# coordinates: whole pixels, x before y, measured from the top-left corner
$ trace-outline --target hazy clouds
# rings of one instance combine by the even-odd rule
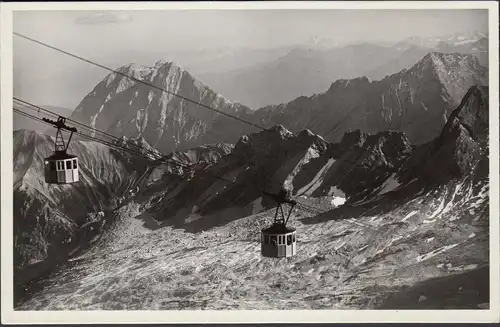
[[[85,15],[76,18],[75,21],[78,24],[99,24],[120,23],[124,23],[132,21],[132,16],[125,12],[103,11],[99,12],[91,12]]]
[[[87,48],[94,50],[98,45],[101,52],[111,48],[120,51],[127,47],[140,47],[145,51],[161,48],[174,47],[181,49],[228,46],[269,47],[302,43],[313,37],[330,38],[340,42],[379,40],[396,40],[412,36],[431,36],[473,30],[487,31],[487,10],[312,10],[283,10],[202,10],[106,11],[102,12],[60,11],[16,12],[14,16],[14,30],[40,38],[48,42],[61,41],[72,47]]]

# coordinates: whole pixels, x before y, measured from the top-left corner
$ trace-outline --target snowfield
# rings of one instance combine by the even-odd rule
[[[89,252],[72,259],[43,281],[33,285],[28,298],[17,305],[16,310],[92,310],[267,309],[354,309],[440,307],[460,305],[465,308],[487,307],[488,296],[482,288],[469,283],[488,283],[487,279],[460,275],[468,273],[481,274],[488,265],[488,228],[482,220],[473,222],[474,217],[458,213],[468,206],[466,202],[455,206],[432,223],[425,223],[436,210],[442,206],[443,200],[426,194],[395,209],[380,211],[380,205],[368,209],[343,206],[315,217],[298,210],[292,216],[291,225],[297,229],[298,253],[293,258],[275,259],[260,257],[260,229],[271,222],[274,209],[234,221],[222,226],[195,233],[164,226],[154,220],[152,214],[140,213],[139,203],[131,202],[118,210],[115,226],[101,238]],[[450,291],[434,277],[459,278],[456,290]],[[471,195],[467,200],[487,208],[488,199]],[[434,283],[427,287],[422,281]],[[449,219],[461,215],[461,219],[455,220]],[[258,199],[253,205],[259,206]]]

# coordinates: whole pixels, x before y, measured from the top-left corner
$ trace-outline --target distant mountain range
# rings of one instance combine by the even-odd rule
[[[314,37],[306,43],[269,49],[239,48],[202,49],[190,51],[178,51],[174,49],[164,52],[135,49],[117,54],[112,57],[105,57],[97,53],[91,59],[109,67],[119,67],[126,63],[134,62],[142,65],[151,66],[160,58],[175,62],[217,92],[224,95],[233,101],[239,102],[254,109],[264,106],[290,101],[301,95],[307,96],[326,90],[335,79],[345,79],[366,76],[376,80],[409,67],[429,52],[459,52],[479,56],[482,65],[487,65],[487,35],[477,32],[431,38],[410,38],[394,43],[375,41],[370,42],[342,43],[326,38]],[[40,65],[24,54],[16,54],[14,82],[15,82],[14,94],[24,99],[41,99],[34,101],[74,109],[82,98],[108,73],[104,70],[66,56],[61,57],[57,67]],[[438,42],[443,42],[457,48],[445,50]],[[351,53],[356,49],[367,51],[366,55]],[[486,46],[474,47],[474,42],[479,40]]]
[[[308,128],[330,141],[339,141],[343,134],[352,129],[359,129],[365,132],[372,133],[389,130],[401,131],[405,133],[412,144],[422,144],[436,137],[447,121],[449,115],[459,104],[462,98],[472,85],[488,85],[488,70],[480,65],[477,58],[472,55],[433,53],[427,55],[411,67],[386,77],[379,81],[372,81],[368,78],[364,77],[347,80],[343,79],[335,81],[326,92],[307,97],[303,96],[284,104],[269,106],[257,110],[252,116],[260,125],[271,126],[280,124],[295,132]]]
[[[231,71],[217,72],[196,75],[216,91],[221,93],[233,100],[240,102],[255,109],[263,106],[278,104],[289,101],[301,95],[308,96],[321,92],[337,79],[349,79],[366,76],[374,80],[379,80],[387,76],[409,68],[428,53],[433,52],[470,54],[476,56],[484,67],[488,65],[488,46],[487,37],[466,39],[461,42],[452,39],[450,44],[448,38],[436,39],[434,43],[429,40],[411,39],[398,42],[392,45],[380,45],[369,43],[363,43],[332,47],[300,47],[275,60]]]
[[[463,46],[467,44],[471,44],[476,42],[479,40],[488,38],[488,34],[483,32],[477,31],[471,31],[467,32],[458,32],[441,36],[435,37],[410,37],[403,40],[403,42],[409,43],[420,46],[431,48],[437,47],[441,42],[441,44],[445,43],[451,46]]]

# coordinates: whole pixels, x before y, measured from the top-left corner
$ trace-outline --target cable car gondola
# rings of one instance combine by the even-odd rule
[[[67,184],[74,183],[79,181],[79,168],[78,157],[67,153],[67,150],[73,134],[77,129],[73,127],[69,127],[65,124],[66,118],[59,116],[58,120],[54,121],[49,119],[43,118],[43,120],[57,127],[55,146],[55,151],[53,155],[44,159],[45,181],[50,184]],[[63,129],[71,132],[67,144],[65,144],[61,131]]]
[[[286,226],[286,225],[297,202],[289,199],[285,190],[283,190],[278,194],[273,194],[265,192],[263,193],[274,199],[278,204],[277,206],[273,224],[269,227],[265,228],[261,230],[261,252],[262,256],[267,257],[281,258],[282,257],[290,257],[296,254],[296,229]],[[286,220],[283,209],[283,203],[288,203],[291,207]]]

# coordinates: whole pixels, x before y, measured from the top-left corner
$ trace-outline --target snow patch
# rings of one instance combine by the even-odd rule
[[[262,205],[262,197],[259,197],[251,203],[251,207],[252,207],[254,212],[260,212],[264,210],[265,209]]]
[[[120,81],[116,89],[115,90],[115,94],[118,94],[131,87],[131,86],[136,82],[131,79],[127,77],[123,77]]]
[[[343,242],[338,246],[336,247],[335,248],[336,251],[342,248],[346,243],[345,241]]]
[[[395,178],[395,173],[393,173],[384,183],[382,186],[382,189],[379,194],[381,195],[389,192],[393,190],[398,188],[401,184]]]
[[[386,245],[381,249],[376,252],[375,255],[377,255],[384,252],[387,249],[393,245],[394,243],[395,242],[403,238],[403,236],[398,236],[393,239]]]
[[[440,204],[436,210],[429,216],[429,219],[433,219],[434,218],[444,209],[444,205],[445,199],[443,198]]]
[[[95,126],[96,120],[98,116],[102,111],[104,106],[104,103],[99,109],[99,111],[93,116],[91,116],[91,119],[90,126],[95,129]],[[92,137],[96,136],[95,135],[95,130],[93,130],[91,134]]]
[[[147,125],[148,117],[147,111],[143,109],[139,109],[137,112],[136,119],[135,119],[137,131],[141,133],[144,132],[145,129]]]
[[[343,205],[346,201],[346,196],[344,192],[335,186],[334,186],[332,187],[331,187],[328,193],[331,197],[332,195],[331,205],[335,207],[337,207]]]
[[[426,254],[422,255],[421,255],[416,258],[417,262],[419,262],[427,260],[437,255],[445,252],[457,246],[459,244],[453,244],[451,245],[443,246],[443,247],[436,249]]]
[[[115,73],[112,73],[108,75],[106,82],[106,87],[110,87],[109,86],[112,82],[115,79],[116,75]]]
[[[163,92],[160,98],[159,102],[161,105],[160,113],[160,117],[158,125],[159,137],[161,137],[165,128],[166,123],[168,114],[167,110],[168,108],[168,104],[173,97],[172,93],[173,94],[178,94],[182,77],[182,71],[177,67],[172,67],[165,79],[165,84],[166,88],[170,93]],[[180,121],[182,114],[182,104],[183,104],[182,100],[179,106],[178,117],[177,121],[181,122]]]
[[[316,191],[321,185],[323,183],[325,175],[328,170],[333,164],[336,160],[332,158],[328,160],[328,161],[319,171],[313,179],[306,185],[300,189],[298,190],[297,194],[309,194],[309,195]]]
[[[413,211],[411,212],[405,216],[402,220],[403,221],[405,221],[411,217],[418,213],[418,211]]]
[[[462,44],[472,43],[476,41],[475,39],[467,39],[469,40],[465,39],[467,40],[463,40],[453,43],[456,45],[464,45]],[[461,37],[457,38],[460,39],[460,38]]]
[[[464,266],[453,267],[452,264],[448,263],[446,266],[447,270],[451,272],[453,271],[458,272],[462,272],[468,270],[474,269],[477,268],[478,265],[476,264],[472,264]]]

